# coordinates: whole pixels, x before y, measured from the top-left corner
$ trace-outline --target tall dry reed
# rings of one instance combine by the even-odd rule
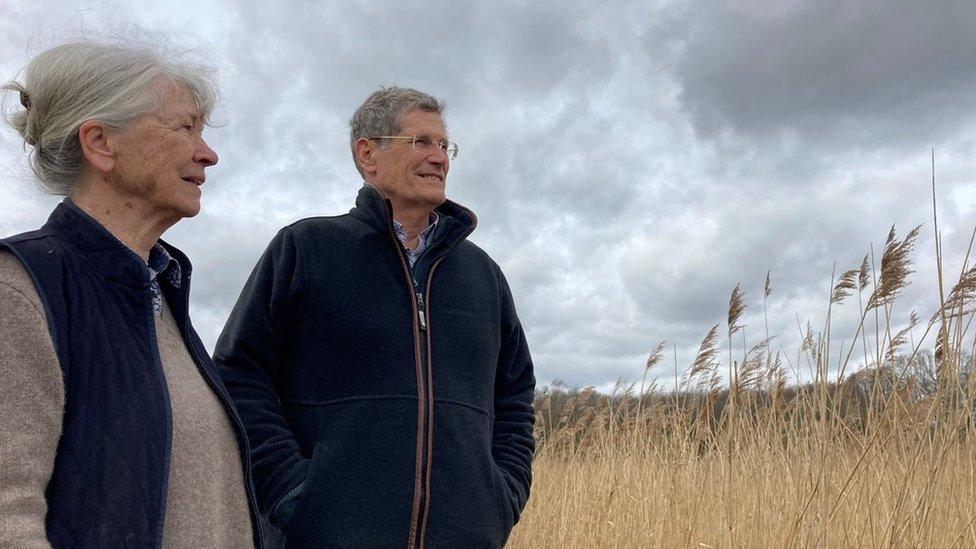
[[[914,271],[911,259],[921,228],[917,226],[900,239],[892,226],[877,267],[871,255],[830,283],[825,319],[819,328],[808,321],[794,360],[772,348],[765,305],[773,290],[768,272],[763,289],[764,338],[749,347],[734,344],[746,304],[740,285],[731,293],[724,345],[717,324],[706,333],[695,359],[672,392],[661,389],[652,374],[662,360],[664,341],[653,348],[639,385],[619,386],[609,396],[590,389],[572,390],[556,385],[537,398],[537,450],[532,497],[509,543],[513,547],[976,547],[976,450],[974,345],[970,329],[976,307],[976,267],[970,267],[968,250],[957,281],[947,292],[942,286],[942,259],[937,217],[933,208],[941,304],[922,326],[914,310],[907,317],[894,306]],[[831,313],[856,293],[859,319],[855,334],[834,350]],[[719,359],[727,343],[728,364]]]

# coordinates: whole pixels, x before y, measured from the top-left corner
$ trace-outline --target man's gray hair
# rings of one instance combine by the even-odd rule
[[[383,87],[369,96],[366,100],[355,112],[350,121],[350,145],[356,167],[361,175],[366,177],[355,157],[355,143],[361,138],[396,135],[401,131],[401,126],[404,115],[411,110],[420,110],[442,115],[447,105],[442,101],[426,93],[410,88],[392,87]]]
[[[177,85],[185,85],[194,97],[204,121],[208,121],[217,97],[217,89],[213,70],[203,65],[193,63],[164,52],[160,46],[139,42],[113,42],[75,41],[53,47],[35,56],[23,70],[23,82],[11,81],[1,88],[19,93],[19,105],[5,113],[6,121],[17,130],[30,150],[28,161],[41,186],[53,194],[68,195],[80,176],[83,154],[79,139],[79,128],[85,121],[95,119],[110,128],[119,129],[159,107],[165,96],[156,84],[159,79],[167,79]]]

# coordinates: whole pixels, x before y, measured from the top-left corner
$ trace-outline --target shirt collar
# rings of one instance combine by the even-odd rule
[[[180,264],[168,251],[164,246],[157,242],[150,251],[147,264],[149,271],[151,282],[158,277],[167,282],[175,288],[180,288],[182,276]]]
[[[439,215],[435,212],[431,212],[429,219],[429,225],[417,235],[419,239],[424,240],[432,233],[439,219]],[[393,221],[395,233],[401,242],[405,242],[407,238],[407,234],[406,230],[400,222],[395,219]]]

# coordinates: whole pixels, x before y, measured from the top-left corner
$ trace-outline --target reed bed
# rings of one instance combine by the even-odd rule
[[[532,497],[508,544],[517,547],[976,547],[976,377],[973,373],[973,338],[969,331],[976,303],[976,267],[969,267],[968,251],[956,283],[943,289],[941,242],[936,240],[941,305],[928,317],[895,318],[895,304],[913,272],[911,257],[921,227],[916,227],[900,239],[892,227],[878,265],[867,255],[861,265],[836,276],[827,290],[825,319],[801,329],[802,342],[791,358],[773,348],[767,326],[763,339],[748,346],[743,343],[739,321],[747,305],[739,285],[731,292],[727,320],[706,333],[695,359],[673,391],[662,390],[654,379],[665,348],[663,342],[652,350],[640,382],[605,393],[554,386],[537,395],[537,441]],[[832,311],[843,302],[856,303],[860,317],[855,334],[838,350],[831,346]],[[762,294],[763,316],[772,287],[768,273]]]

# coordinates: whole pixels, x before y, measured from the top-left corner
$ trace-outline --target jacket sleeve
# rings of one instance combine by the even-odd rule
[[[251,273],[216,345],[214,359],[224,382],[233,399],[244,424],[251,447],[252,472],[260,508],[275,526],[283,526],[302,493],[308,464],[283,413],[278,394],[289,368],[290,342],[301,305],[301,269],[294,238],[286,227],[277,234]]]
[[[535,419],[533,404],[535,385],[533,366],[524,334],[516,312],[510,290],[499,270],[502,296],[502,346],[500,350],[494,393],[494,419],[492,449],[493,458],[500,469],[512,496],[513,515],[516,522],[528,499],[531,482],[531,466],[535,445],[533,430]]]
[[[10,253],[0,251],[0,381],[0,504],[0,547],[49,548],[45,530],[46,501],[45,490],[53,471],[60,436],[65,398],[62,374],[40,300],[27,273]]]

